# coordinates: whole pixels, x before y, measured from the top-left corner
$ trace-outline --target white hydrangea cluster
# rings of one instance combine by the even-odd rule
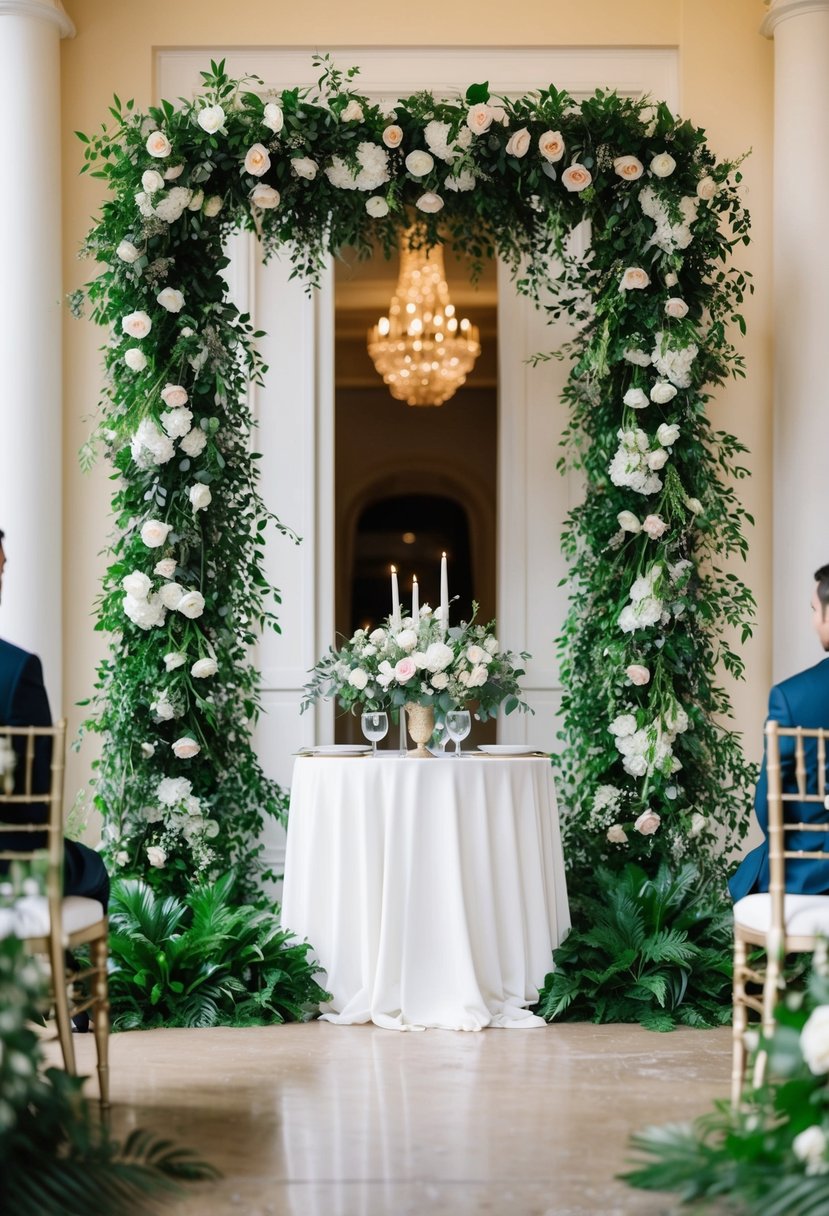
[[[629,594],[630,603],[623,608],[618,621],[620,629],[626,633],[632,633],[641,628],[648,628],[663,620],[666,610],[659,591],[664,580],[665,568],[661,562],[654,562],[645,574],[634,581]]]
[[[147,218],[158,218],[170,224],[178,220],[191,203],[193,199],[193,193],[190,189],[183,187],[171,187],[154,206],[151,193],[145,190],[137,193],[135,197],[135,201],[141,215]],[[200,207],[204,195],[198,202]]]
[[[612,721],[608,729],[614,737],[616,747],[623,758],[623,767],[630,776],[641,778],[659,772],[666,776],[680,770],[682,764],[673,754],[673,745],[678,734],[688,730],[689,720],[685,711],[675,703],[666,719],[656,719],[646,726],[639,729],[635,715],[631,713],[620,715]]]
[[[163,822],[164,830],[158,844],[147,847],[150,864],[162,869],[170,853],[187,847],[198,870],[205,871],[215,859],[214,851],[206,843],[220,834],[219,822],[210,818],[200,798],[192,793],[192,783],[184,777],[168,777],[160,780],[155,791],[157,804],[144,807],[141,812],[148,823]]]
[[[609,466],[609,474],[612,482],[617,486],[630,488],[641,495],[652,495],[662,490],[662,481],[656,471],[656,466],[660,467],[664,462],[661,455],[650,450],[650,438],[641,428],[631,428],[626,430],[620,429],[618,433],[620,444]]]
[[[472,142],[472,131],[467,127],[462,128],[452,142],[449,137],[451,128],[449,123],[432,120],[424,127],[424,136],[427,146],[433,155],[451,165]]]
[[[639,192],[639,202],[643,213],[654,221],[655,229],[650,242],[667,253],[687,248],[693,239],[691,225],[696,218],[700,200],[694,196],[683,196],[679,202],[679,210],[683,220],[678,224],[671,223],[666,206],[651,185],[646,185]]]
[[[341,189],[371,192],[389,181],[388,153],[382,146],[365,140],[359,144],[356,151],[356,157],[360,167],[356,174],[348,164],[338,156],[333,157],[330,165],[325,168],[325,174],[333,186]]]
[[[655,334],[655,346],[651,357],[654,365],[662,378],[668,380],[678,388],[686,388],[690,386],[691,380],[690,373],[692,365],[698,354],[698,347],[693,343],[680,348],[670,346],[670,335],[661,330]]]
[[[140,423],[131,442],[131,454],[134,462],[140,469],[147,469],[157,465],[165,464],[173,457],[175,449],[171,438],[166,434],[149,418],[145,418]]]

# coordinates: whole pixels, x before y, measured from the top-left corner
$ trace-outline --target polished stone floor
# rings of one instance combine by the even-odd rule
[[[651,1124],[694,1117],[728,1091],[730,1032],[681,1030],[661,1035],[630,1026],[563,1025],[515,1031],[397,1033],[367,1026],[339,1027],[318,1023],[270,1028],[132,1032],[111,1037],[113,1130],[120,1135],[140,1125],[194,1147],[223,1172],[221,1182],[194,1187],[171,1209],[178,1216],[462,1216],[473,1213],[497,1216],[652,1216],[671,1211],[672,1199],[633,1191],[613,1178],[626,1162],[628,1133]],[[81,1071],[95,1068],[92,1036],[75,1037]]]

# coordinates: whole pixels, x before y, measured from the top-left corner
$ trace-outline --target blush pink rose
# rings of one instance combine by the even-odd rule
[[[626,669],[626,675],[633,685],[644,686],[649,682],[651,677],[649,669],[643,665],[635,664],[631,664]]]
[[[570,192],[581,192],[590,186],[592,182],[592,176],[589,170],[583,165],[579,163],[574,163],[569,168],[565,169],[561,176],[561,181],[565,188]]]
[[[657,514],[650,514],[644,518],[642,525],[642,529],[650,538],[655,540],[660,538],[665,532],[667,528],[666,522]]]
[[[417,664],[413,658],[408,656],[399,660],[396,664],[394,670],[394,675],[398,683],[402,684],[408,682],[417,672]]]
[[[661,818],[658,813],[648,810],[638,817],[634,825],[635,830],[644,835],[652,835],[658,830],[661,822]]]

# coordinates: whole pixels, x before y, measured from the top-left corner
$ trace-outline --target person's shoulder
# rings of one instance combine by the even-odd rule
[[[0,637],[0,666],[20,671],[33,660],[38,661],[35,655],[5,640]]]
[[[818,663],[782,681],[776,686],[785,693],[803,687],[818,685],[825,683],[829,684],[829,656]]]
[[[772,691],[772,697],[776,691],[783,697],[796,716],[799,709],[807,709],[808,705],[804,707],[804,701],[819,704],[821,718],[826,717],[826,708],[829,703],[829,657],[813,666],[782,681]],[[804,725],[805,721],[798,724]]]

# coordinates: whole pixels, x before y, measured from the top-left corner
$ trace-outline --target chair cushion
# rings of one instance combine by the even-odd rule
[[[829,895],[787,894],[784,901],[784,920],[787,933],[802,936],[829,935]],[[771,921],[771,896],[767,893],[753,893],[737,901],[733,907],[735,923],[756,931],[765,932],[769,929]]]
[[[50,924],[48,901],[45,896],[22,896],[10,908],[0,909],[0,937],[15,935],[22,939],[48,936]],[[69,896],[63,899],[63,928],[66,935],[88,928],[104,918],[104,909],[100,902],[78,896]]]

